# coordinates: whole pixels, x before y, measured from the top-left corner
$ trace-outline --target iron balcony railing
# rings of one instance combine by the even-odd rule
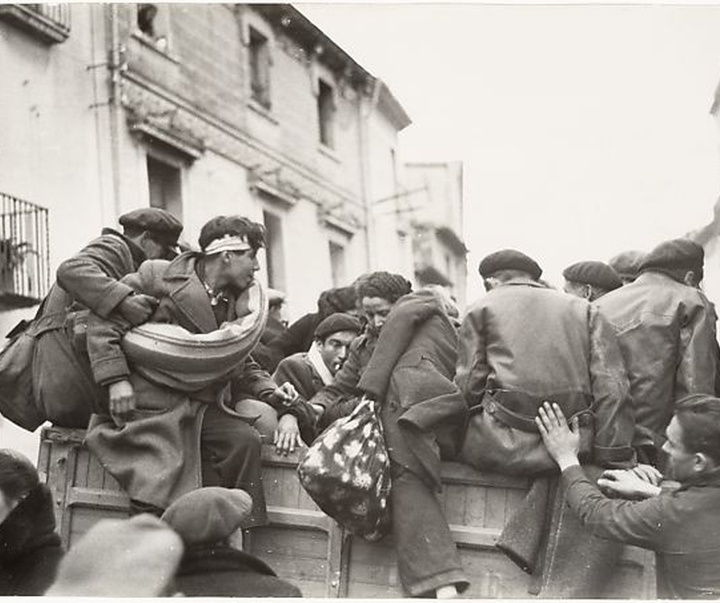
[[[0,17],[5,19],[47,43],[53,44],[62,42],[68,38],[71,27],[71,9],[69,3],[19,4],[10,4],[0,3]]]
[[[27,305],[40,301],[47,293],[50,281],[49,250],[48,209],[0,192],[0,298],[18,305]]]

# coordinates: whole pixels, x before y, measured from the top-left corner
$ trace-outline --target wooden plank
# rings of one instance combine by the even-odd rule
[[[485,526],[485,514],[487,487],[466,487],[466,494],[465,515],[462,522],[465,526],[480,527]]]
[[[87,486],[89,488],[96,488],[103,489],[106,475],[109,475],[99,461],[87,448],[83,448],[83,453],[88,459]]]
[[[504,524],[506,515],[506,492],[505,488],[488,488],[486,494],[486,499],[484,523],[484,527],[497,528],[502,528]]]
[[[504,555],[496,549],[479,549],[460,546],[459,551],[465,572],[470,582],[470,587],[463,596],[467,598],[480,598],[484,599],[497,598],[529,598],[527,587],[529,583],[529,577]]]
[[[88,487],[88,477],[90,462],[90,457],[86,448],[76,444],[73,448],[74,452],[73,456],[74,470],[72,484],[73,486],[84,487]]]
[[[459,545],[471,546],[483,548],[493,548],[498,540],[501,530],[496,528],[480,528],[464,526],[465,525],[450,524],[451,533],[455,542]]]
[[[100,510],[108,509],[112,511],[123,512],[128,516],[130,507],[128,494],[88,488],[81,488],[75,487],[70,490],[66,503],[70,507],[89,507]]]
[[[462,523],[466,512],[466,495],[467,487],[463,485],[459,485],[449,484],[444,487],[443,496],[443,506],[446,519],[450,523]]]
[[[531,483],[531,479],[481,472],[468,465],[456,462],[444,461],[441,465],[441,476],[444,483],[451,483],[487,486],[499,488],[509,488],[528,489]]]

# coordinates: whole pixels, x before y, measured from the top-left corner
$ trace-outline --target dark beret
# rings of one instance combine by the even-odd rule
[[[524,272],[528,274],[535,280],[539,279],[543,271],[537,263],[537,262],[522,252],[512,249],[505,249],[493,253],[485,257],[480,263],[478,269],[480,275],[484,278],[488,277],[497,272],[505,270],[516,270]]]
[[[364,275],[358,279],[356,284],[358,297],[362,299],[364,297],[379,297],[387,300],[392,303],[412,291],[412,284],[402,275],[390,273],[385,271],[377,271]]]
[[[243,490],[217,487],[204,487],[192,491],[180,497],[166,509],[161,518],[175,530],[186,544],[214,543],[226,539],[241,526],[252,510],[252,500],[249,494]]]
[[[119,223],[124,227],[128,227],[148,231],[162,238],[168,243],[173,245],[177,244],[178,238],[183,229],[182,223],[170,213],[164,210],[150,207],[152,208],[146,208],[136,209],[119,217]]]
[[[563,272],[563,276],[566,280],[578,283],[593,285],[607,291],[611,291],[620,288],[623,283],[619,276],[611,266],[599,261],[581,261],[568,266]]]
[[[319,323],[314,332],[315,337],[322,340],[334,333],[342,331],[351,331],[359,334],[362,330],[362,324],[358,319],[351,315],[343,313],[334,313],[324,319]]]
[[[689,239],[680,238],[661,243],[650,252],[649,252],[640,266],[641,270],[656,269],[676,269],[693,270],[701,273],[703,269],[704,257],[704,252],[703,247]]]
[[[629,250],[618,254],[609,260],[609,265],[617,272],[619,276],[626,278],[636,278],[640,271],[640,267],[646,256],[646,252],[634,250]]]

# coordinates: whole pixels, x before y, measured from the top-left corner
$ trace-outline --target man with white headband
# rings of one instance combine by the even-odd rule
[[[275,435],[279,449],[299,442],[298,421],[283,421],[284,414],[302,414],[305,404],[291,387],[278,388],[269,375],[249,357],[239,365],[230,378],[221,379],[200,391],[156,382],[152,376],[131,364],[121,343],[131,326],[125,321],[92,317],[88,327],[88,350],[96,383],[107,388],[108,402],[105,416],[93,418],[87,436],[88,446],[129,493],[134,511],[159,512],[185,493],[201,486],[215,486],[244,489],[253,497],[253,511],[243,527],[262,525],[267,521],[260,471],[260,434],[251,425],[261,413],[282,416]],[[138,271],[123,279],[137,292],[152,295],[160,301],[150,322],[179,325],[191,334],[207,334],[247,313],[248,292],[258,268],[257,251],[264,246],[265,227],[240,216],[218,216],[204,225],[198,238],[202,252],[187,251],[170,262],[160,260],[145,262]],[[245,398],[254,399],[253,413],[245,413],[245,420],[227,409],[233,402]],[[183,362],[193,363],[193,354],[204,357],[202,344],[194,349],[191,345]]]

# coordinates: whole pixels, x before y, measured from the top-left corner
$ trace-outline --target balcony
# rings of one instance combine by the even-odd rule
[[[50,280],[49,267],[48,210],[28,202],[0,193],[0,310],[5,310],[26,307],[37,304],[47,293]]]
[[[46,44],[56,44],[65,41],[69,36],[71,24],[70,19],[70,5],[66,3],[55,3],[51,4],[0,4],[0,17],[39,39]]]

